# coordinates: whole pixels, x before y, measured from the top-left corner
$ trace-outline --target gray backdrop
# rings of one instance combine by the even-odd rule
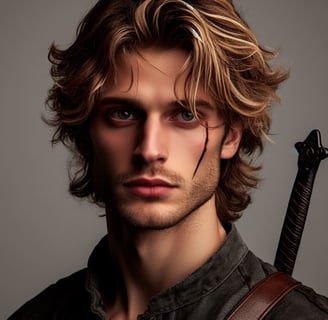
[[[81,17],[95,1],[91,0],[0,0],[0,64],[0,99],[1,113],[0,122],[1,155],[0,172],[1,176],[0,203],[1,207],[0,242],[1,249],[0,318],[5,318],[20,305],[51,283],[85,265],[91,249],[105,232],[104,219],[97,217],[101,211],[85,202],[71,198],[66,191],[67,187],[66,167],[67,153],[62,147],[51,148],[49,143],[51,131],[39,120],[47,90],[51,83],[48,75],[47,48],[53,40],[64,45],[69,44],[73,37],[77,24]],[[264,179],[259,190],[255,194],[254,201],[238,224],[241,232],[253,251],[267,261],[272,262],[290,192],[296,172],[297,155],[293,148],[294,143],[305,138],[312,128],[321,129],[324,145],[328,145],[327,60],[328,0],[307,1],[303,0],[238,0],[237,4],[262,43],[281,49],[280,61],[291,68],[291,78],[280,90],[284,102],[274,110],[272,134],[276,144],[268,145],[261,159],[265,163],[262,175]],[[321,164],[315,186],[306,227],[294,275],[321,293],[328,295],[327,256],[328,235],[326,231],[328,220],[327,186],[328,160]]]

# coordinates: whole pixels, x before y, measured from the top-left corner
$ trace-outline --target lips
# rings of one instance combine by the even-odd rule
[[[176,186],[164,180],[160,179],[152,179],[140,178],[138,179],[131,180],[127,182],[126,181],[123,185],[129,190],[129,192],[136,196],[141,197],[147,198],[152,197],[162,197],[168,194],[172,189],[176,187]]]
[[[139,178],[141,179],[137,179],[126,182],[124,185],[129,187],[134,186],[150,186],[148,187],[155,186],[159,186],[174,187],[170,183],[165,181],[166,180],[158,179],[153,179]]]

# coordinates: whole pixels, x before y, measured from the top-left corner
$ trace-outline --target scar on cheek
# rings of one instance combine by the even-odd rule
[[[206,129],[205,134],[206,134],[205,138],[204,147],[197,164],[193,174],[193,177],[191,178],[194,178],[202,161],[207,150],[208,138],[208,124],[209,123],[205,122],[205,131]]]

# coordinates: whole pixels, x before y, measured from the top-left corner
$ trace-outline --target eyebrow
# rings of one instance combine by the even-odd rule
[[[118,104],[123,106],[127,106],[142,109],[143,105],[140,100],[131,98],[123,97],[118,97],[115,96],[111,97],[104,97],[100,99],[99,105],[105,105]],[[199,99],[195,101],[196,108],[197,107],[203,107],[210,110],[214,110],[214,106],[209,102],[205,100],[201,99]],[[167,105],[171,107],[183,107],[187,108],[188,104],[188,100],[176,100],[169,102]]]
[[[114,97],[103,97],[105,98],[101,98],[99,102],[99,105],[106,105],[117,104],[119,105],[133,107],[138,108],[142,108],[142,105],[139,100],[130,98]]]
[[[197,99],[196,101],[195,99],[195,104],[196,108],[198,107],[202,107],[211,111],[215,110],[215,108],[209,101],[201,99]],[[178,100],[180,101],[175,101],[174,104],[175,105],[182,107],[189,108],[189,104],[187,100]]]

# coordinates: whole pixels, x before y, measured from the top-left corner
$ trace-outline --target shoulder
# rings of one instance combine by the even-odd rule
[[[274,319],[278,319],[282,320],[287,319],[312,320],[328,320],[328,299],[325,297],[316,293],[313,289],[303,285],[300,286],[292,291],[280,302],[275,306],[265,319],[268,320]]]
[[[316,293],[313,289],[303,285],[301,285],[290,292],[273,308],[265,318],[267,320],[288,320],[292,319],[305,320],[319,320],[324,319],[328,320],[328,298]],[[275,267],[270,264],[264,262],[257,257],[251,252],[249,251],[244,260],[243,272],[245,280],[251,288],[270,274],[274,273],[277,271]]]
[[[44,320],[57,319],[74,319],[76,318],[67,316],[69,314],[76,313],[78,309],[80,311],[82,305],[89,305],[86,301],[88,298],[88,294],[85,289],[86,269],[83,269],[65,278],[61,279],[47,288],[25,304],[11,316],[7,320],[18,320],[31,319],[35,320],[40,319]]]

